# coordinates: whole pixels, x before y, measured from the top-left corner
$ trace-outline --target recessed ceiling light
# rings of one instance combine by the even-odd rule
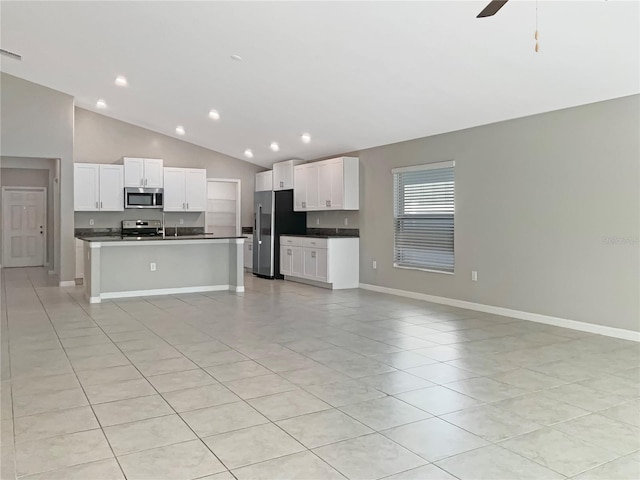
[[[209,111],[209,117],[214,120],[218,120],[220,119],[220,115],[218,111],[213,109]]]
[[[311,141],[311,137],[309,133],[304,133],[301,135],[301,139],[303,143],[308,143]]]
[[[253,158],[253,153],[251,149],[247,149],[244,151],[244,155],[248,158]]]
[[[233,54],[229,57],[233,60],[238,61],[242,61],[242,57],[241,56],[236,54]]]
[[[185,135],[185,130],[183,126],[177,126],[175,130],[178,135]]]
[[[96,107],[100,109],[104,109],[108,106],[107,105],[104,99],[99,99],[96,103]]]
[[[275,152],[279,151],[279,144],[276,142],[272,142],[270,145],[270,149]]]
[[[115,84],[118,86],[127,86],[128,84],[128,83],[127,79],[123,76],[117,76],[115,80]]]

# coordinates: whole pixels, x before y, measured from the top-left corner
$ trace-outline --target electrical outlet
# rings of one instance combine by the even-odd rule
[[[375,260],[373,260],[372,264],[372,268],[375,269],[377,269],[377,261]]]
[[[179,223],[181,225],[185,224],[184,223],[184,219],[180,218]]]
[[[151,262],[150,265],[150,271],[156,271],[156,264],[155,262]]]
[[[348,224],[348,217],[345,217],[344,220],[344,225],[347,226]]]
[[[90,219],[89,221],[89,225],[92,226],[94,225],[94,219]]]
[[[320,218],[317,218],[316,221],[316,225],[320,225]]]
[[[478,280],[477,271],[472,271],[471,273],[471,277],[472,281],[476,281]]]

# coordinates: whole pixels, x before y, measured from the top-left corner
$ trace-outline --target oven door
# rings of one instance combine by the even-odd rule
[[[125,188],[125,208],[130,209],[138,209],[142,208],[153,209],[163,209],[163,193],[162,189],[136,188]]]

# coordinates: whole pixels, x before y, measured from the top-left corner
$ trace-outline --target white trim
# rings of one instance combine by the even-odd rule
[[[415,267],[411,267],[399,265],[398,263],[394,262],[393,264],[393,268],[403,269],[410,270],[415,270],[433,273],[452,275],[454,275],[454,272],[443,271],[439,270],[425,268]]]
[[[230,286],[229,289],[231,291],[238,292],[236,293],[241,293],[245,292],[245,287],[243,286]]]
[[[48,270],[48,275],[53,276],[51,275],[56,275],[56,271],[54,270]]]
[[[145,296],[168,295],[174,294],[193,293],[230,290],[231,289],[229,285],[210,285],[208,286],[184,287],[174,288],[156,289],[132,291],[106,292],[100,294],[100,299],[105,299],[124,298]]]
[[[414,171],[418,171],[436,169],[450,168],[455,167],[455,161],[451,160],[452,161],[446,161],[426,164],[403,167],[392,168],[392,174],[400,173]]]
[[[65,287],[76,286],[75,280],[68,280],[66,281],[60,281],[59,283],[59,287]]]
[[[454,299],[374,285],[360,283],[359,288],[372,291],[394,295],[478,311],[488,313],[505,316],[581,331],[613,337],[638,342],[640,342],[640,332],[567,319],[517,310]]]
[[[97,303],[101,303],[101,298],[99,297],[89,297],[89,303],[93,304]]]

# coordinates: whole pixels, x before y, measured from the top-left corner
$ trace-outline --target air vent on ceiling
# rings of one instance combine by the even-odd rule
[[[0,54],[4,55],[9,57],[20,61],[22,60],[22,56],[18,54],[4,49],[0,49]]]

